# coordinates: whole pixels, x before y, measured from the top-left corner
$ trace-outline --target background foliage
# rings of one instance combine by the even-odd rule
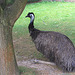
[[[38,0],[28,0],[28,3],[33,2],[40,1]]]

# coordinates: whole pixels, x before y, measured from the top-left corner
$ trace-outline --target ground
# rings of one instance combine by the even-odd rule
[[[66,35],[67,36],[68,36],[73,43],[75,47],[75,5],[74,3],[66,2],[39,2],[40,3],[36,3],[28,4],[26,5],[25,9],[20,17],[15,24],[13,30],[13,36],[14,48],[17,60],[18,65],[21,66],[22,66],[35,69],[37,72],[38,70],[38,75],[75,75],[74,73],[70,74],[72,73],[64,73],[60,70],[54,65],[51,65],[47,63],[48,64],[44,63],[35,63],[31,62],[34,60],[32,59],[36,59],[44,61],[49,62],[49,60],[43,56],[40,52],[37,51],[34,44],[31,39],[29,35],[28,28],[29,23],[30,19],[24,17],[29,13],[27,12],[34,12],[36,16],[35,20],[35,24],[34,22],[36,28],[41,30],[48,31],[54,31],[59,32]],[[28,75],[30,74],[25,74]],[[34,75],[36,74],[31,74]]]
[[[15,39],[14,42],[15,51],[17,60],[18,66],[21,66],[30,68],[35,69],[38,73],[38,75],[75,75],[75,73],[64,73],[60,70],[58,69],[56,65],[52,63],[53,64],[50,63],[48,59],[47,59],[43,56],[40,58],[39,59],[37,54],[35,57],[36,51],[38,55],[39,53],[36,49],[33,43],[33,46],[32,43],[31,45],[32,41],[31,42],[28,46],[26,43],[32,39],[29,37],[24,38],[26,37],[23,38]],[[38,59],[38,61],[36,60],[35,62],[34,59]],[[28,50],[29,51],[24,51],[24,50]],[[42,61],[42,62],[39,61],[43,60]],[[17,50],[18,48],[18,52]]]
[[[60,70],[59,70],[55,64],[51,64],[51,62],[49,65],[49,62],[45,62],[45,61],[40,62],[40,60],[37,61],[39,62],[35,62],[34,59],[30,59],[32,60],[28,60],[24,61],[25,60],[21,61],[18,61],[18,65],[21,66],[31,68],[36,69],[36,70],[38,73],[38,75],[75,75],[75,73],[64,73]]]

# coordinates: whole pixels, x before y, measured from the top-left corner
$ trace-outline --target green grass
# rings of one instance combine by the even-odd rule
[[[16,32],[18,32],[17,36],[21,37],[19,36],[23,35],[21,36],[29,34],[28,33],[28,28],[27,28],[30,21],[30,20],[29,18],[25,18],[25,16],[26,16],[28,12],[34,12],[35,14],[35,27],[41,30],[50,31],[55,31],[60,32],[68,36],[73,42],[75,45],[75,3],[65,2],[39,2],[41,3],[37,3],[27,4],[27,5],[24,11],[20,17],[15,24],[14,29],[13,31]]]
[[[65,2],[39,2],[41,3],[37,3],[27,4],[25,8],[25,9],[20,17],[15,24],[14,28],[13,29],[13,34],[14,40],[19,39],[18,43],[19,42],[18,44],[17,42],[17,47],[16,45],[15,49],[17,53],[17,55],[22,56],[31,57],[31,56],[39,59],[43,59],[44,58],[43,55],[42,55],[38,52],[37,52],[33,43],[33,41],[32,43],[29,35],[28,28],[28,27],[30,20],[29,18],[25,18],[25,17],[28,13],[29,12],[34,12],[35,16],[35,23],[34,21],[35,28],[37,28],[41,30],[48,31],[54,31],[59,32],[64,34],[70,38],[74,44],[75,46],[75,3]],[[23,39],[20,40],[20,38],[21,38]]]
[[[22,68],[20,65],[19,70],[21,74],[22,75],[37,75],[35,71],[34,70],[29,68],[23,67]]]

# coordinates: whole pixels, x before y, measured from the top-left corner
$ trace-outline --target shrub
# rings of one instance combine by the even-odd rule
[[[39,1],[40,0],[28,0],[28,3]]]

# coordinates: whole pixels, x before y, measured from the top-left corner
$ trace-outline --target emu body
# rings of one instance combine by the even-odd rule
[[[29,14],[25,17],[30,17],[31,20],[28,29],[29,27],[29,32],[32,39],[38,51],[42,53],[44,55],[52,62],[53,62],[60,68],[64,71],[69,72],[75,71],[75,48],[73,44],[70,39],[66,36],[60,33],[52,31],[41,31],[35,28],[34,27],[34,17],[35,17],[33,13],[27,13]]]

